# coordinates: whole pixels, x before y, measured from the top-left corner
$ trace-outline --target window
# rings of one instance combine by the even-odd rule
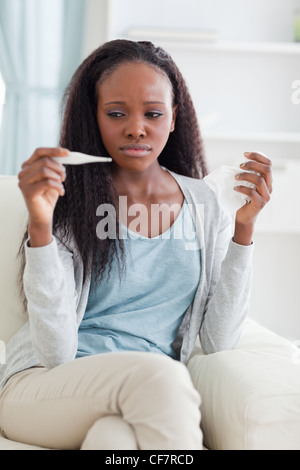
[[[1,129],[2,118],[3,110],[3,106],[5,102],[5,90],[6,92],[5,84],[1,75],[1,72],[0,74],[0,127]]]
[[[35,148],[41,146],[53,146],[57,145],[60,122],[59,106],[63,91],[81,60],[81,52],[86,0],[25,0],[5,1],[0,0],[1,10],[0,33],[0,46],[1,68],[5,81],[6,89],[2,79],[0,83],[0,129],[1,133],[0,142],[0,174],[17,174],[25,158],[31,155]],[[5,108],[2,106],[5,98]]]

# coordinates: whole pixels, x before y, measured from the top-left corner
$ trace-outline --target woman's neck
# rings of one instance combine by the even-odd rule
[[[138,200],[145,199],[160,193],[162,187],[166,180],[166,173],[161,167],[157,161],[152,166],[141,172],[135,172],[118,167],[113,166],[112,173],[113,179],[119,195],[125,195],[134,200]]]

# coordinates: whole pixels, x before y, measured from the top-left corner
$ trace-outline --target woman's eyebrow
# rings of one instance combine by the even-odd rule
[[[143,103],[144,105],[155,104],[160,104],[165,105],[165,102],[159,101],[144,101]]]
[[[122,101],[112,101],[104,104],[104,106],[113,105],[117,104],[118,105],[126,105],[126,102]],[[143,105],[156,104],[160,104],[165,105],[165,102],[159,101],[145,101],[144,100]]]
[[[127,104],[123,101],[113,101],[105,103],[104,102],[104,106],[106,106],[114,104],[124,105]]]

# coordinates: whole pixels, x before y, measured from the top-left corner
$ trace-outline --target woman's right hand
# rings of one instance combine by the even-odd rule
[[[52,229],[53,214],[58,197],[64,195],[64,190],[63,183],[65,179],[65,170],[64,166],[51,158],[52,157],[66,156],[70,152],[66,149],[60,148],[38,148],[28,160],[23,163],[22,169],[18,175],[20,188],[24,197],[29,214],[29,229],[34,235],[48,232],[48,240]],[[44,244],[40,237],[40,243],[33,246],[40,246]]]

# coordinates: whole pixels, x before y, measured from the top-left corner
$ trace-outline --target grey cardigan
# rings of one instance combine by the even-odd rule
[[[201,252],[201,278],[193,302],[185,313],[173,345],[178,359],[186,364],[193,349],[196,339],[199,334],[202,348],[207,355],[222,350],[232,349],[237,345],[244,320],[247,314],[250,289],[253,245],[247,246],[238,245],[232,241],[232,221],[221,209],[214,194],[204,181],[181,176],[170,172],[179,184],[187,202],[193,209],[193,216]],[[74,359],[77,351],[78,328],[84,315],[88,299],[90,283],[89,275],[83,284],[83,265],[73,240],[67,245],[62,244],[56,236],[49,245],[38,248],[31,248],[25,243],[26,264],[23,281],[28,304],[29,321],[15,334],[6,346],[6,364],[0,366],[0,391],[8,379],[13,374],[40,363],[48,369]]]

